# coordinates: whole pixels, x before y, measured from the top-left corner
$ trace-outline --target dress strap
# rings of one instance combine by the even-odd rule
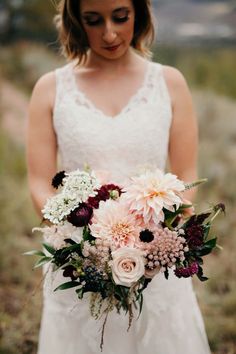
[[[73,82],[71,78],[71,63],[68,63],[62,67],[55,70],[56,84],[56,92],[55,107],[57,107],[59,105],[63,98],[66,92],[71,94],[73,90]]]
[[[171,108],[171,100],[169,92],[164,75],[163,69],[163,65],[159,63],[152,62],[151,64],[152,66],[152,70],[151,75],[150,75],[148,84],[149,88],[150,99],[154,104],[157,99],[162,101],[164,106],[165,104],[167,108],[169,105]]]

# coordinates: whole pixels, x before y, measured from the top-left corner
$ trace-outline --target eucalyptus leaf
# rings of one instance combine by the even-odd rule
[[[52,261],[52,257],[45,257],[47,256],[40,258],[36,263],[34,267],[34,269],[38,268]]]
[[[80,284],[80,282],[73,281],[69,281],[69,282],[64,283],[59,286],[55,289],[54,290],[54,291],[63,290],[69,289],[75,287],[79,286]]]
[[[56,251],[52,246],[47,243],[43,243],[43,246],[50,254],[54,255]]]
[[[22,254],[25,255],[30,256],[34,255],[39,256],[44,256],[42,257],[47,256],[41,251],[35,250],[31,250],[33,251],[29,251]]]

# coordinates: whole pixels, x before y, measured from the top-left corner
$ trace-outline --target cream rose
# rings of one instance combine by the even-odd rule
[[[128,287],[130,287],[140,279],[144,275],[145,269],[145,263],[144,258],[141,251],[138,249],[126,247],[122,247],[112,252],[113,259],[111,263],[112,272],[113,278],[116,284]]]

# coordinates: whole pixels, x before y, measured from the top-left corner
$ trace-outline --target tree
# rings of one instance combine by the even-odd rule
[[[43,41],[48,41],[53,42],[56,38],[56,31],[53,22],[53,18],[56,12],[55,2],[51,1],[33,0],[2,0],[1,8],[7,15],[7,21],[3,24],[1,40],[7,42],[12,41],[18,39],[29,39]],[[1,21],[0,23],[0,29],[1,27]]]

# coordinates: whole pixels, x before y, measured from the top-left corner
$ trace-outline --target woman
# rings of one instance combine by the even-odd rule
[[[144,56],[149,53],[147,45],[153,37],[153,27],[149,0],[62,0],[60,6],[59,23],[61,40],[65,53],[70,60],[69,64],[42,77],[35,86],[32,96],[29,111],[28,148],[29,181],[34,203],[39,214],[47,198],[54,193],[51,186],[51,179],[57,171],[57,154],[59,150],[62,167],[68,171],[88,164],[95,170],[109,170],[112,180],[120,183],[143,167],[158,167],[164,170],[168,156],[171,172],[185,181],[196,180],[197,140],[197,127],[190,94],[184,78],[176,69],[151,62]],[[146,291],[142,314],[126,334],[127,317],[113,313],[108,317],[103,353],[108,354],[141,354],[145,353],[160,354],[205,354],[210,353],[202,319],[190,279],[178,279],[171,275],[167,282],[161,274],[156,276]],[[90,318],[87,300],[78,301],[73,290],[65,292],[52,293],[56,285],[61,282],[61,274],[57,274],[56,279],[51,280],[49,271],[44,290],[44,306],[38,354],[93,354],[99,352],[100,323]],[[188,191],[185,196],[188,200],[193,200],[193,191]]]

